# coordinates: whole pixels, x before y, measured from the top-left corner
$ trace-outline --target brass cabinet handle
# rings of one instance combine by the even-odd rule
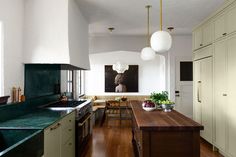
[[[58,123],[57,124],[57,125],[53,127],[50,128],[51,131],[56,129],[62,124]]]

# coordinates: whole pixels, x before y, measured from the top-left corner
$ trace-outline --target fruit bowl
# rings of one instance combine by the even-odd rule
[[[149,112],[155,110],[156,108],[155,102],[154,104],[153,102],[149,100],[145,100],[142,105],[142,106],[144,110]]]
[[[143,107],[144,110],[150,112],[150,111],[154,111],[156,108],[155,107],[151,108],[147,107]]]

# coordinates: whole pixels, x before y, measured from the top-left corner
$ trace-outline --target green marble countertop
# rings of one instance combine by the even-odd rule
[[[31,113],[26,114],[22,116],[17,117],[13,119],[5,121],[0,123],[0,129],[22,129],[20,128],[27,129],[44,129],[51,125],[73,111],[73,109],[56,110],[44,109],[39,109],[37,110],[36,110]]]

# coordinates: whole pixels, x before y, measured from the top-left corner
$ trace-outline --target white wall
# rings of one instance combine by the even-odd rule
[[[123,51],[113,51],[115,52],[110,52],[94,54],[90,54],[91,71],[86,71],[85,78],[85,93],[88,95],[114,95],[114,93],[105,93],[105,78],[104,65],[111,65],[119,61],[126,63],[130,65],[139,65],[139,92],[137,93],[125,93],[127,96],[127,94],[134,95],[149,95],[151,92],[156,91],[161,91],[165,90],[165,60],[163,56],[161,56],[157,55],[156,59],[152,61],[145,61],[141,60],[140,55],[141,54],[137,52]],[[120,93],[116,94],[120,95]]]
[[[22,61],[22,48],[23,32],[24,10],[24,1],[22,0],[0,0],[0,21],[2,21],[4,30],[4,38],[3,42],[4,50],[3,49],[4,57],[4,77],[3,75],[4,81],[4,95],[11,95],[11,90],[13,86],[21,87],[23,89],[24,85],[23,76],[24,78],[24,73]]]
[[[146,37],[144,36],[125,36],[119,35],[121,36],[113,35],[112,34],[108,36],[90,36],[90,41],[89,46],[91,65],[92,65],[91,70],[93,70],[94,66],[92,62],[93,59],[91,59],[92,54],[96,54],[108,52],[119,51],[132,51],[141,52],[141,50],[146,44]],[[168,53],[162,55],[165,57],[165,63],[166,61],[165,68],[165,81],[166,85],[164,89],[168,90],[170,94],[170,97],[174,102],[175,98],[175,62],[176,58],[184,56],[192,56],[192,36],[190,35],[173,35],[173,43],[172,47]],[[111,58],[107,58],[107,60],[113,59],[113,55]],[[99,81],[103,82],[105,81],[100,78],[101,80]],[[94,85],[94,89],[96,92],[96,88]],[[131,62],[135,59],[130,59]],[[88,87],[91,88],[92,90],[92,87]]]
[[[176,59],[184,57],[188,57],[192,58],[192,35],[179,35],[177,36],[173,36],[173,43],[172,47],[168,53],[168,58],[167,56],[168,62],[167,77],[168,83],[167,83],[170,95],[171,100],[175,101],[175,80],[176,72],[175,68],[176,63]]]

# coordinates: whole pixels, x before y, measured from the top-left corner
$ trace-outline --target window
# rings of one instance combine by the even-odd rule
[[[3,26],[1,20],[0,23],[0,96],[2,96],[4,94],[3,91],[4,90],[3,85],[4,85],[3,82]]]
[[[75,82],[77,82],[76,91],[77,95],[79,96],[83,96],[85,93],[85,88],[84,84],[85,86],[84,77],[84,71],[82,70],[78,70],[76,76],[77,81]]]
[[[180,81],[192,81],[193,79],[193,66],[192,62],[180,62]]]
[[[85,88],[84,83],[85,85],[84,78],[84,71],[82,70],[75,70],[77,71],[68,70],[67,73],[67,85],[66,92],[68,93],[72,93],[73,91],[76,97],[75,98],[82,96],[85,94]]]
[[[68,93],[72,93],[73,91],[73,71],[72,70],[68,70],[67,73],[67,88],[66,92]]]

